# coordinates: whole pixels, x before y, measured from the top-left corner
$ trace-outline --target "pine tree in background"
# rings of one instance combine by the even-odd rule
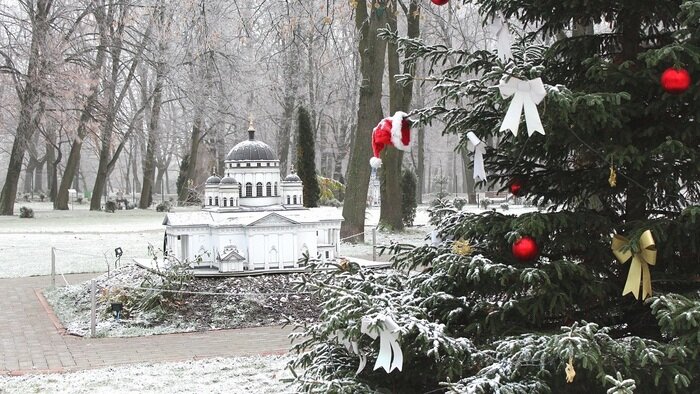
[[[305,207],[317,207],[320,194],[320,189],[316,175],[315,158],[315,148],[314,137],[308,111],[301,106],[298,111],[297,136],[297,151],[296,170],[303,183],[303,198]]]
[[[516,216],[490,212],[477,215],[459,211],[444,218],[437,227],[439,242],[415,248],[396,244],[395,271],[371,272],[353,266],[329,279],[320,275],[305,284],[325,299],[320,323],[309,325],[296,348],[300,353],[291,366],[305,368],[296,379],[304,391],[409,393],[451,391],[475,393],[699,393],[700,376],[700,132],[697,82],[682,94],[665,93],[658,80],[667,67],[684,67],[696,82],[700,76],[700,1],[663,1],[485,0],[476,2],[486,22],[499,13],[533,29],[513,49],[513,59],[504,63],[488,50],[473,53],[397,38],[401,48],[419,54],[430,64],[444,64],[445,56],[455,56],[461,64],[444,71],[435,86],[442,96],[437,105],[420,112],[423,123],[441,117],[448,126],[445,132],[461,134],[464,146],[470,130],[483,140],[493,138],[499,144],[486,150],[485,160],[491,186],[506,185],[520,178],[525,198],[551,209]],[[548,95],[538,107],[546,134],[528,136],[523,122],[519,135],[498,131],[512,97],[504,100],[495,86],[508,77],[530,80],[541,77]],[[392,325],[394,321],[403,359],[403,371],[372,370],[385,336],[375,336]],[[651,262],[652,297],[622,295],[634,256]],[[517,260],[512,245],[525,236],[534,238],[540,250],[535,258]],[[619,262],[611,249],[612,234],[624,235],[630,242],[618,249]],[[645,234],[649,229],[657,250],[654,260]],[[367,366],[357,373],[362,356],[367,357]],[[639,278],[630,285],[639,292]],[[595,29],[577,27],[596,23]]]
[[[404,170],[401,179],[402,201],[402,219],[404,226],[412,226],[415,218],[417,205],[416,196],[417,180],[415,174],[409,170]]]

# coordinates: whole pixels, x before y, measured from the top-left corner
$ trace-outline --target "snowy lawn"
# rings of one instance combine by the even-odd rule
[[[289,358],[282,356],[256,356],[252,357],[222,358],[172,363],[143,364],[96,369],[64,374],[30,375],[18,377],[0,377],[0,393],[116,393],[137,392],[160,393],[230,393],[237,394],[294,393],[293,388],[279,379],[291,379],[291,373],[284,368]]]
[[[107,270],[106,263],[114,264],[115,257],[114,248],[121,247],[123,251],[122,261],[129,261],[136,257],[147,257],[149,244],[157,248],[162,246],[164,228],[161,224],[165,214],[150,210],[121,210],[114,213],[96,212],[89,211],[89,204],[75,205],[75,210],[63,211],[53,211],[51,203],[23,202],[16,205],[15,211],[19,211],[19,206],[28,206],[35,211],[35,219],[21,219],[17,216],[0,216],[0,277],[20,277],[50,274],[51,254],[51,246],[56,247],[56,273],[102,272]]]

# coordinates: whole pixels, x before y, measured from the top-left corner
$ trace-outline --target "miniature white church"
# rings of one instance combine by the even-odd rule
[[[342,215],[336,208],[303,208],[302,181],[293,172],[281,181],[279,162],[270,146],[256,139],[252,121],[249,130],[249,139],[234,146],[226,156],[224,178],[213,175],[206,180],[204,196],[204,205],[201,211],[167,213],[163,223],[166,227],[165,251],[182,261],[193,261],[199,257],[201,261],[198,266],[209,266],[222,273],[262,270],[291,270],[299,268],[299,259],[305,254],[326,261],[335,259],[338,253]]]

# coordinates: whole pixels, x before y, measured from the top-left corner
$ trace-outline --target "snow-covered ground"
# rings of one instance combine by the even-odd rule
[[[222,358],[170,363],[143,364],[96,369],[62,374],[38,375],[29,375],[18,377],[0,377],[0,393],[95,393],[131,393],[136,392],[159,393],[226,393],[239,394],[292,393],[297,392],[281,379],[291,379],[291,373],[284,368],[289,358],[282,356],[256,356],[252,357]]]
[[[28,206],[34,210],[35,219],[21,219],[17,216],[0,216],[0,277],[22,277],[36,275],[49,275],[51,265],[51,247],[56,247],[56,273],[101,272],[107,270],[107,263],[114,265],[115,257],[115,248],[121,247],[123,251],[122,260],[129,261],[136,257],[148,257],[148,245],[162,247],[164,229],[162,225],[164,214],[150,210],[123,210],[111,213],[89,211],[89,204],[75,205],[74,210],[64,211],[53,211],[51,203],[30,202],[32,203],[18,203],[17,206]]]

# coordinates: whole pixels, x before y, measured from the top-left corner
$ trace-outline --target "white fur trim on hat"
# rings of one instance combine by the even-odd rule
[[[391,118],[392,122],[391,135],[391,141],[394,147],[400,150],[405,151],[410,151],[410,143],[405,145],[403,144],[402,139],[402,123],[404,118],[408,116],[405,112],[397,111]]]
[[[376,169],[381,167],[382,163],[382,161],[380,158],[376,157],[372,157],[370,160],[370,165],[371,167]]]

